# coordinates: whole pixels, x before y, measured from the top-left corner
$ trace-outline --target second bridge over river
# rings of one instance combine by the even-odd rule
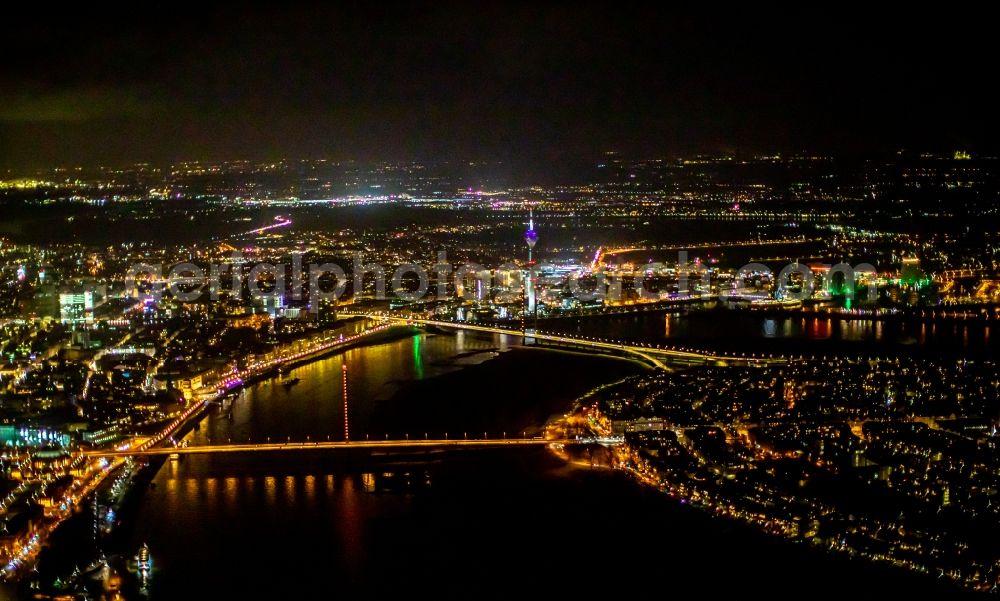
[[[265,452],[289,452],[302,451],[362,449],[411,449],[434,448],[493,448],[580,444],[601,444],[606,446],[617,445],[620,441],[616,439],[580,438],[568,439],[512,438],[476,439],[459,438],[461,439],[428,439],[296,442],[227,444],[144,448],[140,446],[130,449],[102,450],[87,451],[86,455],[97,457],[155,456],[160,455]]]

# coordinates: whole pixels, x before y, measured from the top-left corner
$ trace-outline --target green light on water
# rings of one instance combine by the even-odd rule
[[[422,379],[424,376],[421,348],[421,335],[417,335],[413,337],[413,355],[415,374],[418,379]]]

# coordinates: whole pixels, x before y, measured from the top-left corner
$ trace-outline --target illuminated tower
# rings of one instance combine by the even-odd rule
[[[533,264],[532,252],[537,242],[538,236],[534,228],[533,219],[533,211],[529,208],[529,221],[528,228],[524,235],[525,241],[528,246],[528,260],[529,266]]]
[[[535,273],[533,256],[533,250],[537,242],[538,236],[534,228],[533,219],[533,212],[529,208],[529,224],[524,236],[525,241],[528,247],[528,269],[524,277],[526,302],[526,313],[530,315],[536,315],[537,310],[536,301],[536,290]]]

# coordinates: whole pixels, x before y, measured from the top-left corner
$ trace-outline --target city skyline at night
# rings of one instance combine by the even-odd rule
[[[636,5],[443,4],[170,7],[154,17],[87,7],[28,12],[0,38],[6,62],[0,69],[0,599],[129,600],[431,597],[445,599],[692,596],[991,599],[1000,589],[1000,150],[992,89],[990,21],[976,9],[891,12],[856,6],[688,10]]]

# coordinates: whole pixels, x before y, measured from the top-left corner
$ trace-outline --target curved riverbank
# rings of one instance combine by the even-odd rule
[[[698,588],[718,595],[767,595],[775,599],[844,596],[864,580],[871,596],[932,590],[925,582],[855,562],[842,562],[774,542],[731,523],[702,514],[643,488],[620,473],[568,465],[544,449],[510,449],[346,457],[325,453],[190,456],[164,464],[114,537],[103,542],[107,553],[129,558],[142,543],[149,543],[155,566],[148,599],[271,598],[311,598],[324,595],[429,595],[438,598],[510,598],[516,595],[627,595],[646,590],[651,579],[661,590]],[[449,336],[420,335],[349,350],[294,369],[301,383],[287,390],[275,378],[248,386],[232,406],[233,417],[210,411],[198,431],[187,434],[192,443],[339,436],[343,425],[342,367],[347,365],[352,439],[367,432],[382,438],[387,428],[417,429],[446,423],[450,432],[483,428],[513,431],[523,423],[543,423],[550,413],[564,412],[584,392],[644,368],[631,361],[547,349],[519,348],[513,337],[458,334]],[[73,553],[91,543],[91,521],[81,513],[46,553],[40,566],[44,577],[69,574],[78,560]],[[455,361],[478,356],[484,360],[471,365]]]

